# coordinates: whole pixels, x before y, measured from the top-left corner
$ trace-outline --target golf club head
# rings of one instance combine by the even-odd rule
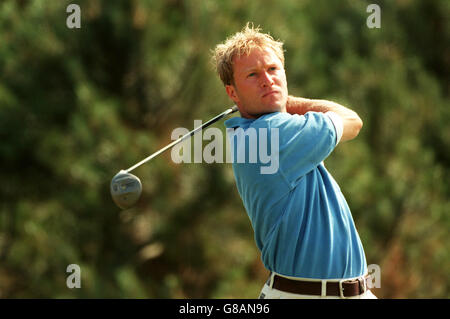
[[[111,182],[110,186],[110,190],[112,198],[115,203],[119,208],[123,209],[127,209],[131,207],[139,200],[142,190],[142,185],[140,180],[138,177],[123,170],[122,170],[114,176]]]

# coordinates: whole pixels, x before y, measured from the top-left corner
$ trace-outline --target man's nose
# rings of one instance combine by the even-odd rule
[[[268,72],[264,72],[261,77],[261,86],[264,87],[268,87],[273,85],[274,84],[274,80],[273,82],[272,77]]]

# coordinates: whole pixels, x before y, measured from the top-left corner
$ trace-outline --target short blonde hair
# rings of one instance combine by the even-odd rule
[[[272,49],[277,56],[281,61],[284,68],[284,60],[283,43],[275,40],[268,34],[260,33],[261,29],[258,27],[255,28],[252,23],[247,23],[245,27],[239,32],[230,37],[223,43],[217,45],[213,53],[213,63],[215,64],[216,70],[220,78],[224,85],[229,85],[234,84],[233,61],[234,57],[244,55],[249,55],[251,51],[256,48],[261,49]]]

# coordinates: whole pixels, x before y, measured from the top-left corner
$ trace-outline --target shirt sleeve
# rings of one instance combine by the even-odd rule
[[[337,143],[337,131],[330,116],[319,112],[309,112],[304,115],[293,115],[285,113],[271,123],[272,130],[276,126],[279,130],[279,147],[280,169],[288,183],[291,187],[295,187],[297,183],[302,177],[315,168],[328,157],[333,150]],[[339,125],[337,120],[337,126]]]
[[[343,132],[343,122],[340,116],[337,114],[331,111],[325,113],[331,120],[333,123],[334,127],[336,131],[336,145],[338,144],[341,139]]]

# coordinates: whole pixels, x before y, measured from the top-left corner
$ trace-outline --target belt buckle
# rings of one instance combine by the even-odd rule
[[[358,278],[357,280],[360,292],[359,296],[367,291],[367,283],[364,277],[362,278]],[[339,281],[339,288],[340,298],[345,299],[350,298],[345,296],[344,295],[344,291],[343,282],[347,282],[349,281],[344,279]]]
[[[345,299],[349,298],[347,297],[345,297],[344,294],[344,288],[342,284],[344,282],[348,280],[343,279],[345,280],[340,280],[339,283],[339,288],[340,298]]]

